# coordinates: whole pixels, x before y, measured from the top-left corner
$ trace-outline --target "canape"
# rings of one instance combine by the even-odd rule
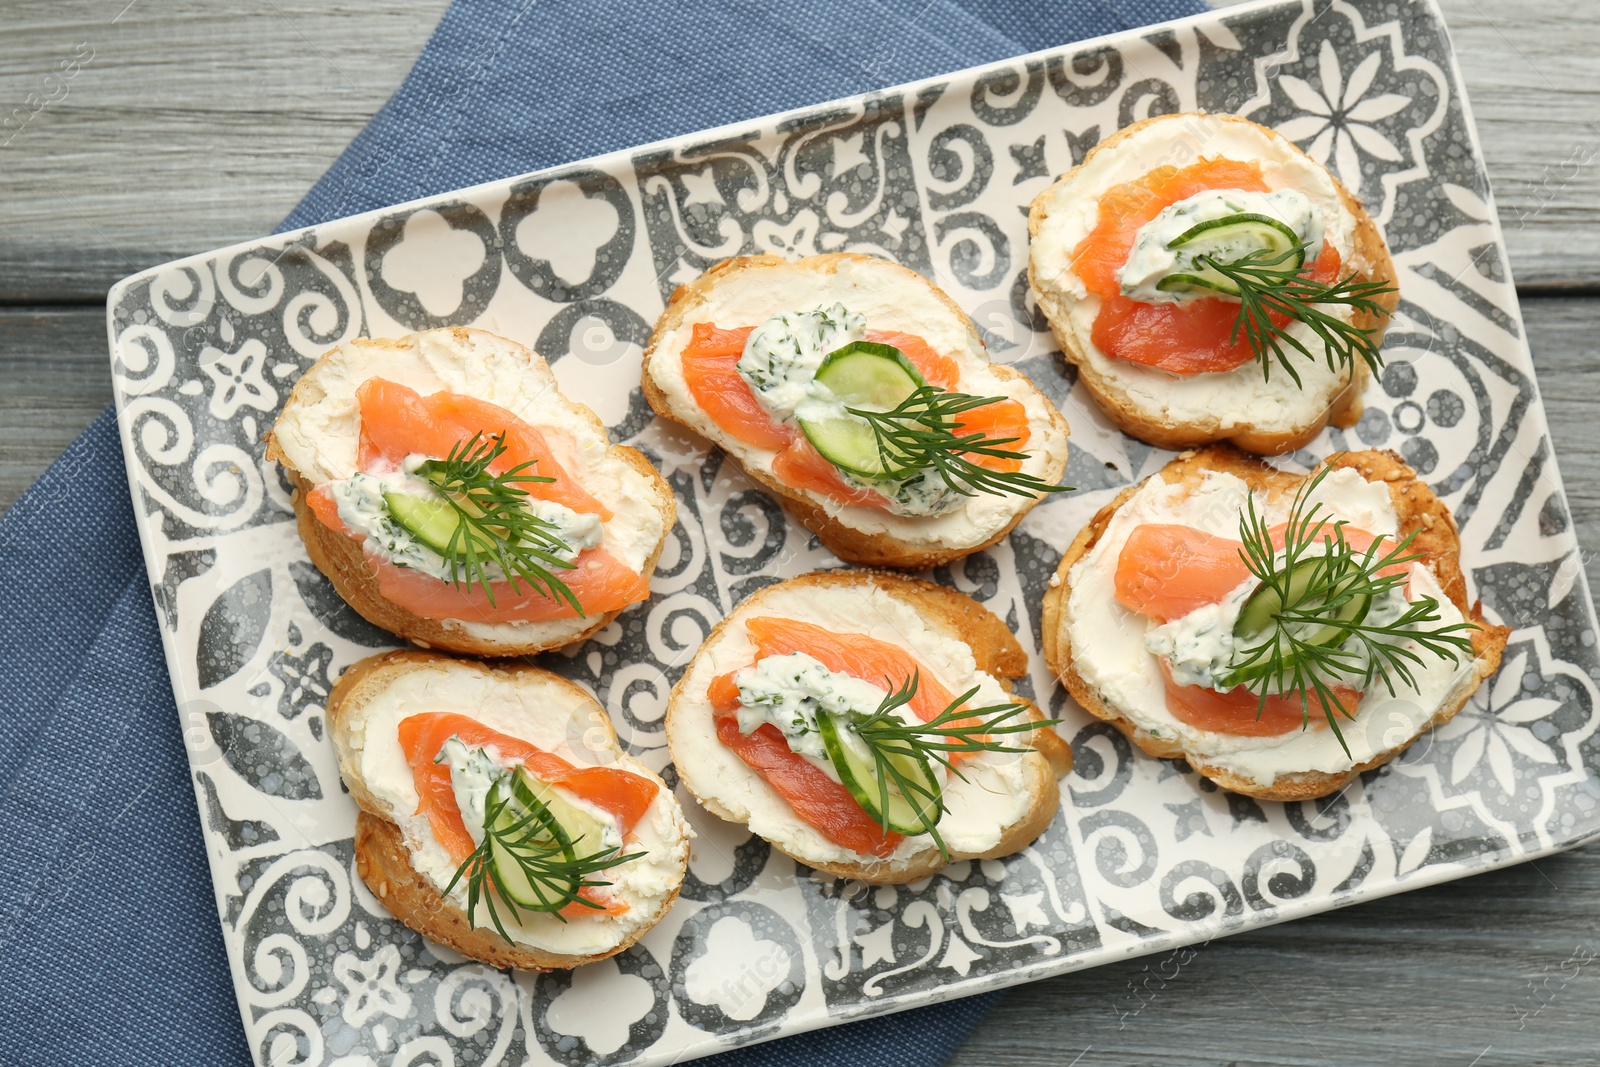
[[[624,608],[648,597],[650,576],[675,519],[675,500],[667,483],[637,450],[610,444],[605,427],[589,409],[562,396],[547,362],[520,344],[477,329],[439,329],[392,339],[357,339],[325,353],[298,381],[270,435],[267,456],[282,462],[295,485],[294,508],[308,554],[346,600],[369,621],[421,645],[480,655],[521,655],[564,646],[599,631]]]
[[[1454,519],[1432,491],[1395,454],[1371,451],[1340,454],[1307,477],[1277,470],[1224,445],[1180,456],[1141,485],[1126,489],[1082,530],[1066,552],[1044,601],[1042,642],[1048,663],[1085,710],[1112,723],[1151,756],[1184,758],[1196,771],[1228,789],[1266,799],[1297,800],[1333,794],[1361,773],[1391,760],[1421,734],[1450,720],[1498,665],[1508,633],[1468,602]]]
[[[355,828],[356,870],[367,886],[398,919],[430,939],[492,966],[535,970],[573,967],[619,953],[644,935],[675,902],[686,869],[690,831],[670,790],[651,770],[622,752],[599,704],[580,686],[545,670],[521,664],[494,666],[418,650],[369,657],[346,670],[329,696],[328,725],[344,781],[360,809]]]
[[[991,361],[972,323],[940,289],[909,269],[877,257],[840,252],[790,261],[772,255],[731,259],[677,290],[657,324],[645,357],[642,386],[653,409],[722,447],[842,560],[868,565],[920,570],[970,554],[1001,540],[1044,493],[1056,490],[1067,460],[1067,424],[1053,403],[1023,376]]]
[[[1056,779],[1071,768],[1071,751],[1031,702],[1013,693],[1008,683],[1027,669],[1027,657],[1005,624],[968,597],[932,583],[883,573],[835,570],[802,576],[759,590],[714,629],[672,691],[666,721],[667,740],[681,781],[714,815],[743,825],[795,860],[819,870],[876,884],[913,882],[959,859],[1003,857],[1024,847],[1048,826],[1060,804]]]
[[[1380,340],[1398,300],[1395,268],[1376,224],[1340,181],[1277,132],[1233,115],[1181,114],[1146,119],[1111,136],[1033,202],[1030,213],[1030,281],[1054,334],[1088,394],[1120,430],[1160,447],[1178,449],[1225,441],[1259,454],[1277,454],[1305,446],[1329,423],[1349,427],[1361,416],[1361,390],[1381,361]]]

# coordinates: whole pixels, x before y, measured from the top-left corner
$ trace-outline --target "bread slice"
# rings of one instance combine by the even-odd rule
[[[987,788],[1006,795],[1006,817],[983,825],[981,817],[957,826],[948,813],[939,825],[952,849],[947,859],[926,835],[909,837],[885,860],[839,847],[801,820],[768,783],[718,740],[706,691],[714,677],[751,664],[755,655],[743,622],[764,615],[808,619],[838,633],[865,633],[906,647],[955,694],[980,682],[984,687],[973,703],[990,704],[1017,700],[1008,683],[1026,672],[1029,658],[1001,620],[965,595],[933,583],[886,573],[845,570],[813,573],[760,589],[715,627],[671,693],[666,720],[667,738],[680,779],[710,812],[725,820],[746,825],[796,861],[831,874],[875,884],[901,884],[928,876],[953,861],[1004,856],[1023,848],[1050,824],[1061,802],[1056,779],[1071,770],[1071,749],[1052,728],[1041,728],[1026,736],[1031,749],[1023,755],[985,754],[963,764],[972,782],[951,778],[945,790],[951,809],[963,809]],[[1029,701],[1030,717],[1044,718]],[[1008,768],[990,772],[984,764]]]
[[[1341,255],[1343,275],[1395,285],[1396,271],[1379,229],[1357,199],[1332,175],[1279,133],[1236,116],[1188,113],[1149,118],[1125,128],[1095,147],[1080,164],[1035,198],[1029,214],[1031,284],[1065,358],[1078,368],[1080,382],[1112,423],[1124,432],[1156,446],[1176,450],[1225,441],[1258,454],[1281,454],[1306,446],[1329,423],[1348,428],[1360,418],[1368,368],[1358,357],[1352,373],[1330,369],[1323,360],[1297,359],[1303,389],[1276,365],[1267,381],[1255,360],[1229,371],[1181,375],[1108,357],[1095,346],[1090,332],[1102,300],[1089,292],[1073,270],[1072,252],[1095,225],[1098,201],[1108,191],[1164,165],[1186,166],[1204,157],[1260,162],[1268,185],[1302,192],[1324,210],[1328,239]],[[1357,313],[1351,321],[1379,341],[1398,302],[1397,291],[1376,299],[1388,312],[1382,316]]]
[[[604,710],[585,689],[554,673],[521,663],[485,664],[422,651],[400,651],[366,658],[347,669],[329,694],[327,724],[344,782],[360,809],[355,828],[356,872],[397,919],[426,937],[491,966],[536,970],[576,967],[624,951],[656,924],[676,900],[687,865],[689,828],[671,790],[656,774],[623,752]],[[634,908],[621,916],[579,916],[563,922],[555,916],[525,912],[527,940],[506,941],[493,927],[480,903],[475,926],[468,921],[462,885],[446,897],[441,891],[453,874],[454,862],[433,837],[396,738],[397,723],[410,713],[459,712],[582,766],[605,765],[638,775],[658,785],[657,797],[625,847],[648,854],[599,875],[630,900]]]
[[[452,327],[387,339],[360,338],[326,352],[297,382],[268,439],[266,457],[282,463],[296,488],[293,497],[298,529],[312,562],[331,579],[338,592],[368,621],[422,646],[484,656],[524,655],[572,644],[598,632],[621,611],[542,621],[491,622],[425,618],[385,598],[360,542],[320,521],[305,500],[315,485],[356,474],[361,424],[354,390],[370,377],[384,377],[428,395],[446,389],[498,404],[541,429],[569,473],[615,514],[604,526],[600,547],[645,576],[652,574],[675,520],[676,504],[671,488],[643,455],[630,447],[610,444],[604,424],[590,409],[564,397],[546,361],[522,345],[481,330]]]
[[[1018,448],[1032,455],[1022,469],[1054,484],[1066,469],[1068,426],[1054,404],[1013,368],[991,363],[973,323],[945,293],[913,271],[885,259],[854,253],[833,253],[790,261],[774,255],[738,257],[718,264],[674,292],[656,326],[644,358],[642,382],[645,397],[657,413],[705,437],[738,460],[747,474],[777,496],[792,515],[843,560],[867,566],[920,570],[944,564],[999,542],[1037,501],[1033,497],[981,495],[955,511],[932,518],[902,517],[869,507],[837,504],[814,492],[785,484],[771,471],[774,452],[749,446],[717,425],[691,397],[682,372],[681,354],[698,322],[730,329],[759,326],[777,313],[807,311],[840,303],[866,317],[869,330],[907,333],[923,338],[937,353],[955,359],[960,367],[959,391],[986,396],[1009,396],[1024,403],[1030,424],[1030,440]]]
[[[1181,455],[1145,482],[1124,490],[1081,531],[1066,552],[1043,602],[1043,647],[1047,662],[1076,700],[1091,714],[1116,726],[1144,751],[1160,758],[1185,758],[1196,771],[1227,789],[1263,799],[1289,801],[1321,797],[1339,790],[1361,773],[1390,761],[1425,731],[1449,721],[1498,666],[1509,631],[1484,619],[1479,603],[1468,604],[1455,523],[1447,508],[1399,457],[1388,451],[1363,451],[1332,456],[1324,466],[1352,470],[1369,484],[1386,487],[1401,539],[1415,532],[1411,550],[1421,556],[1443,596],[1478,629],[1470,633],[1475,657],[1459,671],[1436,705],[1400,717],[1393,703],[1364,701],[1355,723],[1340,722],[1354,759],[1336,751],[1337,743],[1327,736],[1323,751],[1344,765],[1287,768],[1266,780],[1243,772],[1236,755],[1226,751],[1231,735],[1197,731],[1143,714],[1085,678],[1087,649],[1075,646],[1073,632],[1100,640],[1110,623],[1095,634],[1091,614],[1074,619],[1074,583],[1088,583],[1085,567],[1114,563],[1122,540],[1106,541],[1104,556],[1096,553],[1122,509],[1154,482],[1178,488],[1172,500],[1200,499],[1213,473],[1234,476],[1271,505],[1287,506],[1306,477],[1277,470],[1224,444]],[[1237,536],[1237,509],[1219,508],[1213,534]],[[1130,632],[1142,642],[1144,617],[1117,608]]]

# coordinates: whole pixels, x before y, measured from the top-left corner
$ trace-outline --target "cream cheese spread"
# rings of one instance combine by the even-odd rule
[[[805,401],[816,398],[819,387],[814,379],[826,356],[847,344],[866,338],[866,319],[839,304],[810,311],[780,312],[752,330],[736,368],[769,413],[779,422],[793,416]]]
[[[1180,685],[1214,687],[1214,675],[1228,663],[1235,649],[1233,630],[1244,603],[1257,584],[1253,578],[1242,583],[1218,603],[1205,605],[1183,616],[1150,628],[1144,644],[1150,653],[1168,660],[1174,682]]]
[[[771,724],[783,734],[791,749],[838,782],[841,775],[825,747],[817,722],[818,715],[870,715],[878,709],[889,694],[887,690],[842,672],[830,670],[815,658],[802,652],[764,658],[735,674],[741,705],[737,715],[740,730],[747,735],[764,724]],[[871,762],[871,754],[858,735],[847,729],[839,732],[839,741],[864,762]],[[921,723],[907,704],[900,704],[892,714],[908,726]],[[941,784],[945,781],[945,768],[936,762],[930,769]]]
[[[392,517],[384,495],[391,492],[431,497],[436,491],[430,483],[414,474],[419,462],[427,457],[410,456],[402,469],[378,473],[359,472],[349,478],[328,483],[341,520],[355,533],[364,538],[364,550],[374,551],[394,564],[414,569],[445,581],[453,581],[456,576],[449,561],[413,535]],[[599,516],[579,513],[559,503],[530,497],[522,503],[523,508],[548,526],[550,534],[566,546],[549,554],[569,564],[581,552],[601,544],[603,532]],[[506,580],[508,576],[498,563],[491,561],[482,564],[486,577],[493,581]]]
[[[866,319],[836,302],[831,308],[799,313],[781,312],[751,332],[737,370],[774,421],[826,425],[832,420],[850,418],[843,401],[815,377],[827,356],[850,343],[866,338]],[[935,516],[959,507],[967,497],[951,488],[933,468],[905,480],[871,481],[839,468],[839,477],[851,486],[881,493],[892,502],[891,509],[898,516],[917,517]]]
[[[1322,210],[1297,191],[1289,189],[1267,194],[1238,190],[1209,190],[1171,204],[1137,231],[1132,248],[1119,278],[1123,295],[1145,303],[1176,303],[1219,295],[1215,293],[1185,291],[1171,292],[1157,288],[1157,283],[1172,273],[1198,270],[1193,255],[1172,247],[1173,242],[1195,226],[1244,214],[1253,214],[1275,219],[1291,229],[1305,249],[1306,261],[1314,260],[1322,244]],[[1206,254],[1231,263],[1260,246],[1241,240],[1206,245]]]

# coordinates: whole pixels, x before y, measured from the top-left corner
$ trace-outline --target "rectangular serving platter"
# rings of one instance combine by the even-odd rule
[[[1427,1],[1269,2],[1157,26],[494,183],[178,261],[121,281],[109,296],[108,327],[127,469],[206,835],[221,921],[249,1043],[258,1063],[656,1064],[1188,944],[1544,855],[1600,835],[1594,618],[1538,395],[1480,150],[1440,12]],[[850,249],[887,255],[929,276],[973,316],[995,359],[1026,373],[1061,405],[1072,427],[1071,492],[1040,505],[1005,543],[931,575],[979,599],[1035,650],[1030,692],[1065,720],[1078,765],[1062,783],[1063,811],[1040,840],[1006,861],[965,862],[910,886],[874,888],[813,874],[679,795],[699,834],[681,901],[639,945],[600,965],[541,975],[496,971],[431,944],[393,920],[351,872],[354,811],[323,732],[324,699],[342,668],[395,642],[353,614],[304,556],[281,472],[262,458],[264,433],[300,372],[336,342],[447,325],[476,325],[530,344],[552,363],[563,388],[659,465],[679,496],[680,516],[647,601],[582,645],[539,660],[595,691],[630,750],[673,782],[661,727],[667,691],[707,631],[753,588],[837,562],[767,496],[701,442],[655,420],[637,389],[641,348],[670,291],[726,256],[763,251],[794,255]],[[1393,448],[1414,465],[1457,515],[1471,589],[1512,633],[1503,668],[1455,720],[1328,800],[1276,805],[1219,792],[1180,762],[1149,759],[1072,704],[1037,656],[1041,596],[1066,544],[1100,505],[1170,457],[1113,430],[1078,387],[1027,293],[1025,205],[1109,132],[1147,115],[1200,108],[1237,113],[1278,128],[1340,174],[1383,227],[1399,268],[1402,302],[1361,422],[1288,459],[1301,468],[1340,448]]]

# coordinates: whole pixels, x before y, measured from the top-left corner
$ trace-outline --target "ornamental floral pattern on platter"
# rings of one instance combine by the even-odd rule
[[[1600,834],[1595,623],[1474,135],[1438,11],[1419,0],[1292,0],[1208,15],[823,106],[784,119],[640,149],[197,257],[129,278],[111,294],[109,324],[123,439],[241,1007],[258,1064],[667,1064],[728,1047],[1184,944],[1546,853]],[[1359,425],[1326,433],[1294,463],[1346,448],[1391,447],[1418,469],[1459,518],[1469,580],[1491,615],[1514,630],[1502,670],[1455,720],[1335,797],[1273,805],[1218,791],[1178,761],[1152,760],[1072,705],[1036,655],[1030,693],[1063,718],[1077,758],[1059,817],[1039,840],[1007,860],[962,863],[907,887],[871,887],[814,874],[679,795],[699,834],[680,903],[638,946],[570,974],[497,972],[427,942],[394,920],[352,873],[353,812],[324,735],[324,700],[342,668],[395,642],[347,608],[301,550],[281,472],[262,461],[263,436],[299,374],[328,347],[350,338],[469,323],[530,343],[552,363],[564,389],[660,466],[677,492],[681,511],[647,601],[583,644],[540,660],[596,692],[630,750],[677,786],[661,730],[667,692],[708,630],[751,590],[782,577],[839,564],[715,451],[654,419],[635,384],[650,326],[672,289],[728,255],[857,250],[889,256],[931,277],[973,316],[994,357],[1027,374],[1061,404],[1072,426],[1071,493],[1038,506],[1006,542],[931,576],[980,600],[1037,649],[1043,589],[1072,535],[1116,490],[1157,470],[1169,456],[1115,432],[1078,388],[1027,292],[1025,207],[1101,138],[1140,117],[1198,108],[1238,113],[1275,127],[1341,176],[1384,228],[1400,271],[1403,300]]]

